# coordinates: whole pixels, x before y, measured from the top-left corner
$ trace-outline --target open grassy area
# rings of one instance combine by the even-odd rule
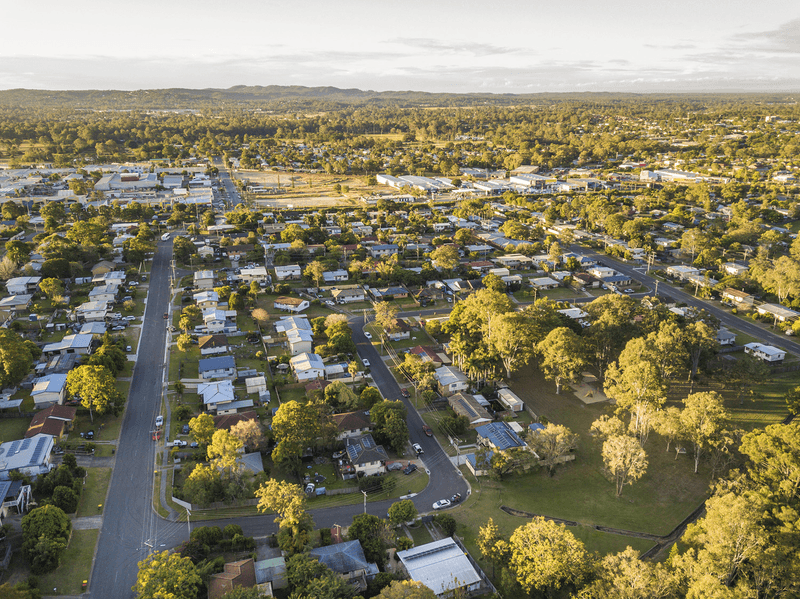
[[[93,421],[87,409],[79,407],[73,426],[68,438],[69,442],[83,442],[80,433],[85,433],[90,430],[94,430],[96,441],[103,440],[105,441],[118,439],[123,415],[115,416],[112,414],[107,414],[101,415],[94,412]],[[121,383],[117,382],[118,388]]]
[[[112,468],[88,468],[85,482],[76,514],[77,517],[93,516],[102,514],[103,508],[98,509],[98,505],[104,505],[107,492],[111,477],[112,472]]]
[[[0,443],[10,441],[17,439],[22,439],[30,423],[30,418],[2,418],[0,421]]]
[[[79,530],[73,531],[69,544],[62,557],[61,564],[57,569],[52,572],[39,576],[39,587],[46,590],[48,595],[76,595],[82,593],[81,582],[90,578],[93,555],[99,532],[95,530]]]

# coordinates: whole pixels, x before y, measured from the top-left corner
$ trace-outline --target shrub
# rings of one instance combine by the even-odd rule
[[[223,530],[224,537],[231,539],[238,535],[243,535],[243,531],[240,525],[234,524],[228,524]]]
[[[223,537],[223,531],[217,526],[205,526],[194,529],[191,533],[190,537],[191,541],[195,539],[211,548],[217,545]]]
[[[443,533],[447,536],[451,536],[455,533],[456,529],[456,521],[451,515],[447,514],[437,514],[434,519],[435,523],[442,529]]]
[[[320,546],[326,546],[331,545],[332,541],[332,537],[330,529],[326,528],[322,528],[319,532],[320,532]]]
[[[79,497],[77,493],[70,487],[64,486],[59,486],[54,489],[52,497],[53,505],[60,508],[66,513],[74,513],[77,509]]]

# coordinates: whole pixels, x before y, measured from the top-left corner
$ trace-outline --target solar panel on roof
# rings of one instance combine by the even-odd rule
[[[48,440],[44,438],[40,438],[34,450],[31,458],[30,463],[34,464],[38,463],[41,456],[44,450],[44,444]]]
[[[374,445],[371,438],[369,437],[364,437],[361,441],[365,449],[368,449],[373,447]]]
[[[464,409],[469,415],[473,417],[477,417],[478,415],[472,407],[465,401],[461,400],[460,402]]]
[[[358,446],[359,445],[355,444],[347,447],[347,451],[349,459],[352,460],[356,459],[356,458],[358,454]]]

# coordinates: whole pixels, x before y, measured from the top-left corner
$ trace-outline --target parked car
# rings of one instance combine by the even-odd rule
[[[197,442],[193,442],[191,443],[190,444],[190,448],[194,449],[199,448],[199,444]]]
[[[433,432],[431,428],[427,425],[423,425],[422,429],[425,435],[429,437],[433,437]]]
[[[368,368],[370,367],[370,363],[369,360],[365,359],[362,359],[362,364],[363,362],[364,367]]]
[[[462,497],[460,493],[456,493],[451,497],[450,501],[453,505],[460,502]]]
[[[184,424],[182,427],[182,434],[187,435],[185,434],[189,434],[190,430],[189,426],[188,424]]]
[[[172,446],[175,447],[183,447],[187,446],[187,442],[179,439],[177,439],[173,441]]]
[[[408,389],[407,388],[403,388],[401,391],[402,396],[406,398],[408,398],[410,397],[410,393]]]
[[[413,446],[412,447],[418,456],[424,453],[424,451],[421,446],[417,443],[415,443],[411,445]]]
[[[436,510],[443,509],[448,507],[451,505],[450,501],[446,499],[443,499],[438,501],[433,504],[433,509]]]
[[[135,316],[131,315],[123,317],[123,320],[129,321],[133,321],[137,318]]]
[[[402,472],[406,475],[408,475],[417,470],[417,466],[413,463],[409,463],[407,467]]]
[[[387,465],[387,470],[390,471],[402,470],[403,466],[401,462],[392,462]]]
[[[155,423],[156,427],[161,427],[163,424],[163,415],[158,415],[156,418]]]
[[[629,288],[625,288],[627,289],[624,289],[624,293],[629,294],[635,293],[634,292],[634,290]]]
[[[127,353],[131,353],[132,351],[132,346],[128,345],[127,347],[126,345],[126,351]]]
[[[370,340],[372,339],[372,336],[370,332],[366,331],[365,330],[364,334],[367,339]]]

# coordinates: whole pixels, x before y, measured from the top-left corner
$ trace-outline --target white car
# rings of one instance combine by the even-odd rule
[[[370,367],[370,363],[368,359],[362,359],[362,364],[363,362],[364,367],[368,368]]]
[[[173,447],[183,447],[187,446],[187,442],[182,440],[174,440],[172,444]]]
[[[156,427],[161,427],[163,424],[163,417],[162,415],[158,415],[156,418],[155,423]]]
[[[419,455],[424,453],[424,451],[420,445],[421,444],[415,443],[411,445],[413,446],[412,447],[417,454]]]
[[[448,507],[452,504],[451,503],[448,499],[443,499],[438,501],[433,504],[433,509],[436,510],[443,509]]]
[[[369,340],[373,339],[372,338],[372,336],[370,332],[364,332],[365,337]]]

